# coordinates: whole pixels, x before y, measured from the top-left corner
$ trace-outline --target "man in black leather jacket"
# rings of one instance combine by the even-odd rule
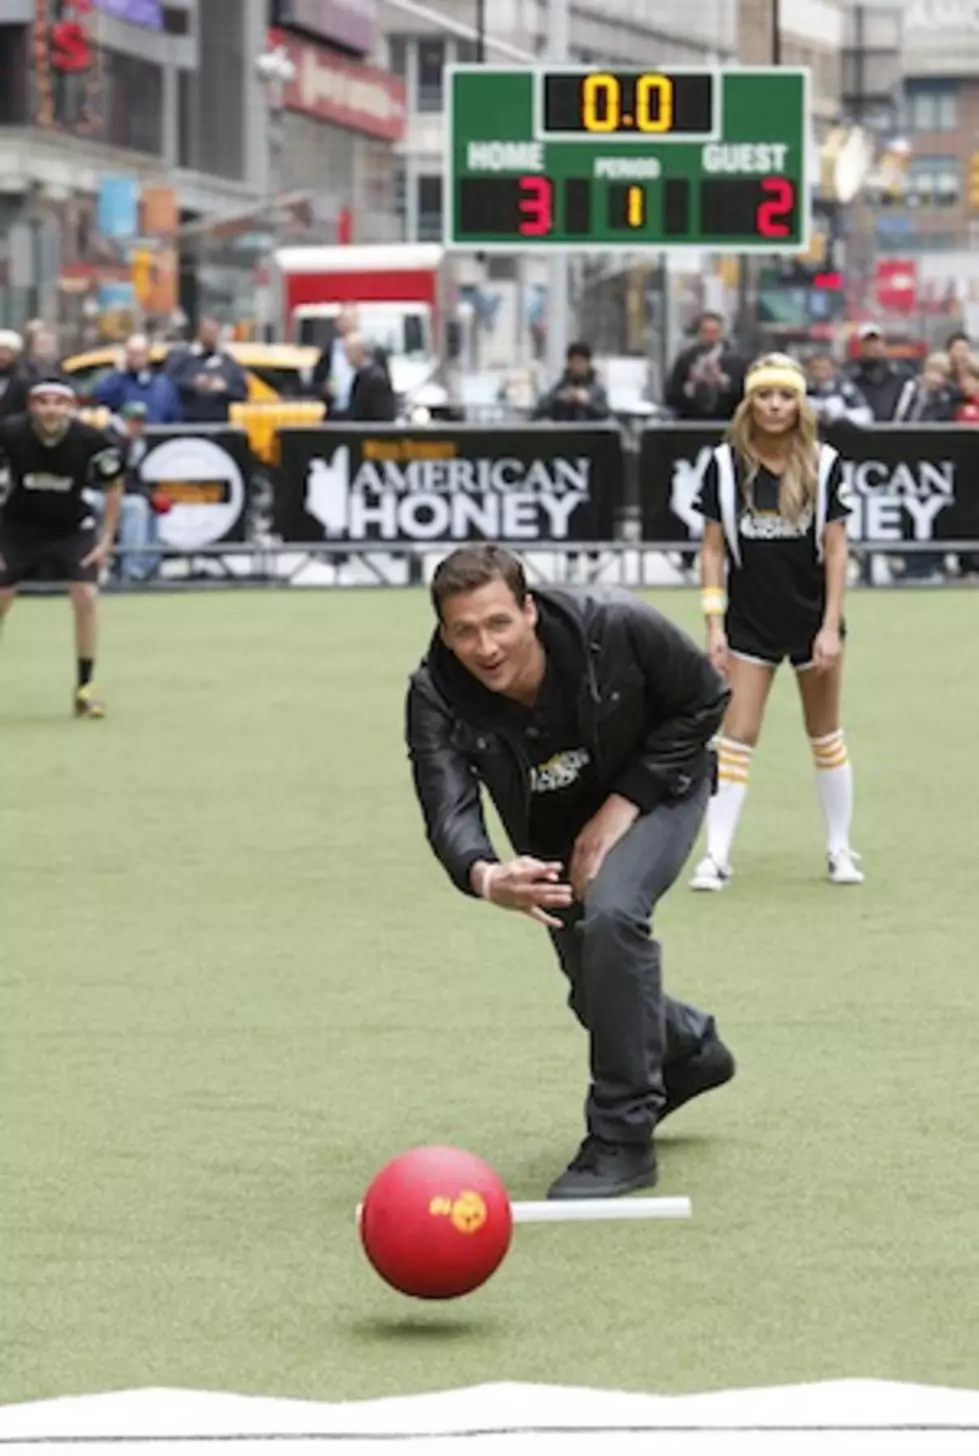
[[[657,1175],[652,1133],[659,1121],[691,1098],[730,1079],[735,1064],[709,1016],[663,995],[658,943],[649,936],[653,908],[677,878],[693,846],[712,790],[715,764],[710,742],[720,724],[730,691],[704,655],[682,631],[631,593],[616,590],[528,589],[521,563],[501,546],[462,546],[441,563],[432,581],[432,599],[439,622],[426,657],[411,679],[406,702],[406,740],[429,845],[459,891],[526,914],[548,928],[570,988],[569,1005],[589,1034],[591,1083],[587,1105],[587,1135],[576,1157],[548,1191],[551,1198],[610,1197],[655,1184]],[[517,857],[501,863],[486,832],[479,785],[492,797]]]

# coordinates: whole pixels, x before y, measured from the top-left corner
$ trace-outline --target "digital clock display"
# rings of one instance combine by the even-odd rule
[[[715,77],[710,73],[621,72],[599,71],[587,73],[545,72],[542,78],[542,135],[584,135],[593,138],[631,136],[653,139],[673,136],[709,138],[715,129]]]

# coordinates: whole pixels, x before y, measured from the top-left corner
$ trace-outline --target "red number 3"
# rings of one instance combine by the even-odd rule
[[[519,179],[520,194],[519,209],[523,219],[519,225],[519,233],[524,236],[542,236],[551,232],[553,224],[552,184],[547,178],[536,175],[528,175]]]
[[[756,228],[759,235],[770,238],[790,236],[791,228],[788,222],[783,220],[792,209],[795,201],[795,187],[787,178],[771,177],[761,181],[762,192],[768,193],[772,200],[760,203],[756,212]]]

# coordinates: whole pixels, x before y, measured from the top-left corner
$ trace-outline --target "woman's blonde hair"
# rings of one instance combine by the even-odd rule
[[[942,372],[947,378],[952,372],[952,362],[947,352],[938,351],[928,355],[924,362],[923,371]]]
[[[798,420],[793,430],[790,454],[781,477],[779,493],[779,513],[788,520],[797,521],[815,504],[818,487],[818,432],[816,415],[806,396],[805,376],[796,361],[783,353],[770,353],[756,360],[747,376],[745,397],[738,406],[727,432],[727,439],[745,468],[742,480],[742,491],[750,505],[753,498],[753,486],[761,465],[755,442],[756,433],[751,404],[751,375],[757,370],[791,371],[799,376],[800,383]]]

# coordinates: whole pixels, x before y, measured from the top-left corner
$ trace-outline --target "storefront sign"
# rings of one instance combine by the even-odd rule
[[[44,127],[62,126],[80,135],[100,131],[101,69],[97,47],[93,43],[90,22],[93,0],[35,0],[32,36],[32,53],[36,98],[35,124]],[[81,89],[71,84],[71,78],[85,74],[85,83]]]
[[[369,54],[373,48],[378,26],[378,0],[277,0],[275,8],[277,24],[298,28],[323,41],[362,54]]]
[[[404,135],[406,120],[406,96],[404,84],[389,73],[346,58],[322,46],[276,30],[269,34],[269,48],[285,47],[295,67],[295,79],[285,88],[284,101],[286,108],[371,136],[391,141],[400,140]]]
[[[154,30],[162,30],[164,24],[162,3],[158,0],[95,0],[96,8],[104,13],[127,23]]]
[[[400,427],[339,426],[281,431],[281,470],[273,507],[273,530],[285,542],[311,543],[321,540],[404,544],[488,539],[527,544],[543,541],[595,541],[613,537],[622,477],[622,439],[617,428],[568,426],[558,431],[546,426],[498,430],[451,426],[414,431]]]

